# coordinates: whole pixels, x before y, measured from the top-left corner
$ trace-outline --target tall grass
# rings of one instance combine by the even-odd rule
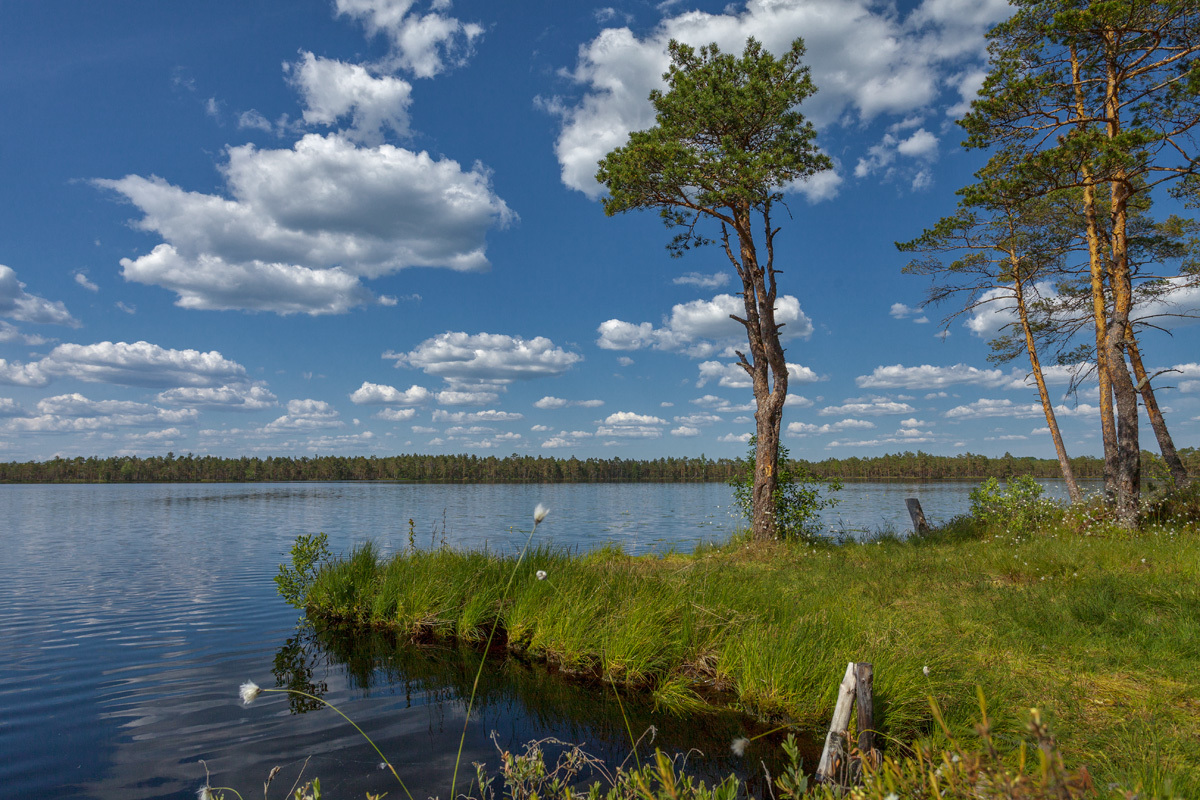
[[[981,686],[993,711],[993,731],[1021,730],[1031,706],[1053,723],[1069,764],[1087,764],[1098,781],[1159,792],[1169,785],[1186,797],[1200,792],[1200,596],[1200,540],[1194,523],[1171,518],[1136,535],[1118,532],[1101,521],[1066,518],[1031,531],[960,520],[926,537],[846,545],[762,543],[740,540],[686,554],[632,558],[614,549],[577,557],[545,547],[531,549],[520,562],[492,553],[408,552],[383,561],[369,544],[322,569],[309,588],[306,604],[311,618],[379,626],[406,636],[483,640],[494,625],[506,646],[591,680],[652,692],[661,706],[682,712],[700,702],[729,705],[801,728],[819,729],[827,723],[846,661],[871,661],[875,666],[876,722],[890,741],[940,743],[971,732],[978,712],[974,687]],[[947,728],[937,725],[928,705],[931,696],[943,712]]]

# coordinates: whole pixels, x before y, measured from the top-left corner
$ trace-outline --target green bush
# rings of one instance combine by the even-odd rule
[[[1061,517],[1062,509],[1050,499],[1044,497],[1044,488],[1030,476],[1020,476],[1006,480],[1003,487],[995,477],[987,479],[970,493],[971,516],[989,528],[1003,528],[1011,532],[1024,534],[1033,533],[1036,529]]]
[[[278,593],[293,607],[303,609],[308,591],[321,565],[329,560],[331,555],[327,545],[328,541],[326,534],[322,532],[315,535],[299,535],[291,549],[292,566],[279,565],[279,573],[274,577]]]

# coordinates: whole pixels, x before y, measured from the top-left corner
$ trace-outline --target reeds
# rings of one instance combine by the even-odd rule
[[[992,723],[999,729],[1021,729],[1020,709],[1036,705],[1056,723],[1064,750],[1075,763],[1088,763],[1099,780],[1155,792],[1173,782],[1175,790],[1200,797],[1200,704],[1200,537],[1193,522],[1156,525],[1136,537],[1095,524],[1082,533],[1068,521],[1030,533],[958,520],[927,537],[843,545],[758,543],[742,539],[687,555],[633,558],[612,550],[576,557],[542,546],[515,558],[448,550],[403,553],[383,563],[368,545],[318,573],[307,596],[310,617],[385,626],[403,634],[483,641],[491,629],[509,649],[552,662],[571,673],[631,690],[649,690],[663,707],[684,712],[702,697],[805,728],[827,723],[840,673],[849,660],[875,663],[876,718],[892,740],[942,746],[949,739],[930,713],[930,695],[942,710],[950,735],[968,735],[975,721],[974,686],[981,685],[995,708],[1008,710]]]

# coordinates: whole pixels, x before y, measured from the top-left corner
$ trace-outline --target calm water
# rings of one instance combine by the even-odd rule
[[[462,486],[342,483],[305,484],[72,486],[0,486],[0,795],[11,797],[192,798],[209,768],[213,784],[255,793],[272,766],[284,767],[271,796],[283,796],[308,757],[306,776],[319,775],[330,796],[362,797],[365,791],[398,791],[371,748],[328,709],[296,714],[285,695],[266,695],[248,709],[236,703],[237,685],[250,678],[266,688],[284,682],[318,691],[371,733],[418,798],[446,794],[465,711],[458,695],[471,661],[452,649],[395,647],[394,643],[338,641],[297,626],[296,612],[278,598],[272,578],[297,534],[325,531],[335,553],[371,538],[386,552],[406,547],[411,517],[417,545],[514,551],[522,545],[534,505],[544,502],[552,513],[538,532],[539,541],[583,551],[614,541],[632,553],[690,550],[698,542],[725,539],[736,527],[728,488],[721,484]],[[498,761],[489,732],[507,749],[547,735],[589,744],[594,752],[629,752],[611,696],[548,680],[536,668],[500,659],[489,673],[482,713],[472,720],[462,763]],[[970,485],[850,484],[826,524],[842,528],[908,528],[903,498],[918,495],[931,521],[965,511]],[[711,756],[714,769],[729,771],[724,745],[749,723],[725,717],[695,727],[639,708],[636,723],[659,725],[660,744],[684,749],[695,744]]]

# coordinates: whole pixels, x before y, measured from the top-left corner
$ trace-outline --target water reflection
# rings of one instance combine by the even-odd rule
[[[762,796],[764,766],[777,775],[780,734],[771,734],[756,741],[744,757],[733,756],[729,744],[740,735],[752,737],[767,730],[762,723],[731,711],[682,717],[656,710],[651,697],[644,694],[625,695],[619,704],[611,686],[565,678],[540,665],[513,656],[495,647],[482,670],[468,739],[477,744],[492,737],[498,747],[517,752],[529,741],[549,737],[580,745],[612,767],[622,763],[631,755],[629,729],[637,736],[649,731],[638,752],[644,759],[656,746],[671,754],[687,754],[688,771],[711,782],[736,773]],[[454,643],[411,643],[384,632],[304,628],[287,640],[275,657],[276,687],[296,689],[325,699],[328,683],[314,677],[335,664],[342,668],[349,684],[364,698],[395,697],[395,709],[424,708],[432,740],[427,745],[431,753],[449,743],[453,752],[482,652]],[[323,704],[292,695],[288,710],[303,715]],[[805,748],[805,762],[814,766],[820,750],[810,741]],[[481,758],[471,757],[497,766],[499,754],[495,750]],[[550,744],[546,749],[548,760],[555,760],[563,747]]]

